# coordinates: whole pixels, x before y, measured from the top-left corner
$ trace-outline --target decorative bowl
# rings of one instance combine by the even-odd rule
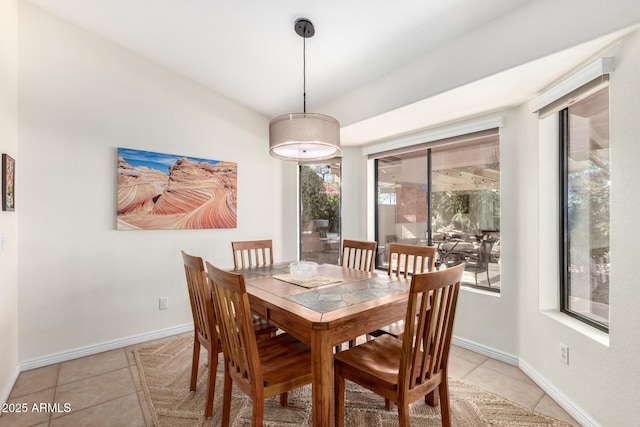
[[[317,275],[318,265],[316,262],[304,261],[299,261],[293,262],[289,265],[290,274],[293,279],[298,280],[305,281],[313,279]]]

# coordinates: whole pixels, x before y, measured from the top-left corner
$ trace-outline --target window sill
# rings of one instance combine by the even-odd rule
[[[572,317],[554,310],[550,310],[548,311],[540,311],[545,315],[555,321],[569,328],[594,341],[606,347],[609,347],[609,334],[606,333],[595,328]]]
[[[478,288],[462,285],[460,287],[461,292],[462,291],[472,293],[499,298],[501,297],[501,293],[493,291],[485,290]]]

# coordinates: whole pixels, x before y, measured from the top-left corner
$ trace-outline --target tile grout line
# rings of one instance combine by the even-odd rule
[[[105,375],[125,369],[129,370],[130,377],[132,381],[133,389],[133,393],[122,395],[106,401],[97,403],[93,405],[80,409],[78,413],[116,400],[122,398],[135,394],[136,396],[136,400],[139,401],[135,384],[128,360],[126,357],[126,351],[124,347],[121,349],[127,362],[126,366],[112,369],[108,371],[99,373],[62,384],[58,384],[61,368],[61,363],[58,363],[58,371],[56,381],[56,386],[54,390],[54,402],[59,386],[67,386],[81,381],[85,381],[94,378]],[[68,414],[62,415],[55,419],[61,419],[73,413],[73,411]],[[49,414],[49,427],[53,421],[52,414]],[[91,357],[90,355],[85,357]]]
[[[61,370],[60,363],[56,363],[56,379],[54,387],[54,391],[51,403],[55,403],[58,392],[59,381],[60,377],[60,372]],[[52,422],[52,413],[48,413],[48,418],[47,425],[50,427]]]
[[[479,368],[483,367],[494,372],[502,374],[512,379],[520,382],[524,384],[528,384],[527,382],[523,381],[518,378],[511,376],[497,369],[495,369],[490,366],[483,366],[492,359],[489,358],[478,364],[474,363],[475,367],[462,377],[458,378],[458,380],[465,382],[464,379],[471,375],[475,371]],[[557,417],[551,414],[546,413],[537,409],[540,404],[546,397],[551,397],[541,389],[537,387],[542,393],[541,397],[537,400],[531,409],[544,415],[552,417]],[[498,392],[490,392],[510,401],[512,400]],[[570,424],[574,425],[578,425],[572,420]],[[481,389],[487,391],[484,387],[476,386]],[[472,361],[462,358],[470,363]]]
[[[137,400],[140,412],[141,412],[142,418],[146,426],[147,421],[145,418],[145,412],[143,407],[142,406],[143,403],[140,398],[140,392],[136,387],[136,381],[133,369],[132,368],[134,365],[137,369],[137,364],[135,363],[132,365],[128,365],[130,375],[133,382],[134,387]],[[127,356],[126,353],[126,349],[125,352],[125,357]],[[140,381],[140,378],[138,378],[138,381]],[[128,357],[127,360],[128,362]]]
[[[472,369],[463,376],[464,377],[459,378],[459,380],[464,381],[464,378],[468,377],[468,376],[480,367],[484,361],[483,362],[479,364],[475,363],[475,365],[473,369]],[[465,360],[467,360],[466,358]],[[469,362],[471,362],[470,360]]]
[[[534,410],[535,410],[545,397],[546,395],[547,397],[546,392],[545,394],[543,390],[543,393],[539,400],[534,404],[533,409]],[[541,412],[542,413],[541,411],[537,411],[537,412]]]
[[[112,399],[97,403],[93,405],[85,407],[78,411],[76,413],[85,411],[105,404],[113,402],[120,399],[135,395],[136,399],[139,401],[137,394],[139,392],[135,391],[131,393],[119,396]],[[60,416],[55,419],[62,419],[73,414],[73,411],[66,414]],[[50,423],[53,421],[52,419]]]

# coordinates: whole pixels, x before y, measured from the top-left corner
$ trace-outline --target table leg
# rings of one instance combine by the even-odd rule
[[[330,343],[331,331],[326,329],[317,329],[313,328],[311,338],[312,387],[312,418],[314,427],[324,426],[329,427],[334,426],[335,419],[334,371],[333,366],[333,348]]]

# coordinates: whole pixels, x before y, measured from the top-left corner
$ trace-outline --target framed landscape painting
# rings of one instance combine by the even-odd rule
[[[124,148],[118,148],[117,215],[117,230],[199,229],[236,228],[237,222],[237,163],[204,159]]]
[[[7,154],[2,154],[2,211],[15,211],[15,160]]]

